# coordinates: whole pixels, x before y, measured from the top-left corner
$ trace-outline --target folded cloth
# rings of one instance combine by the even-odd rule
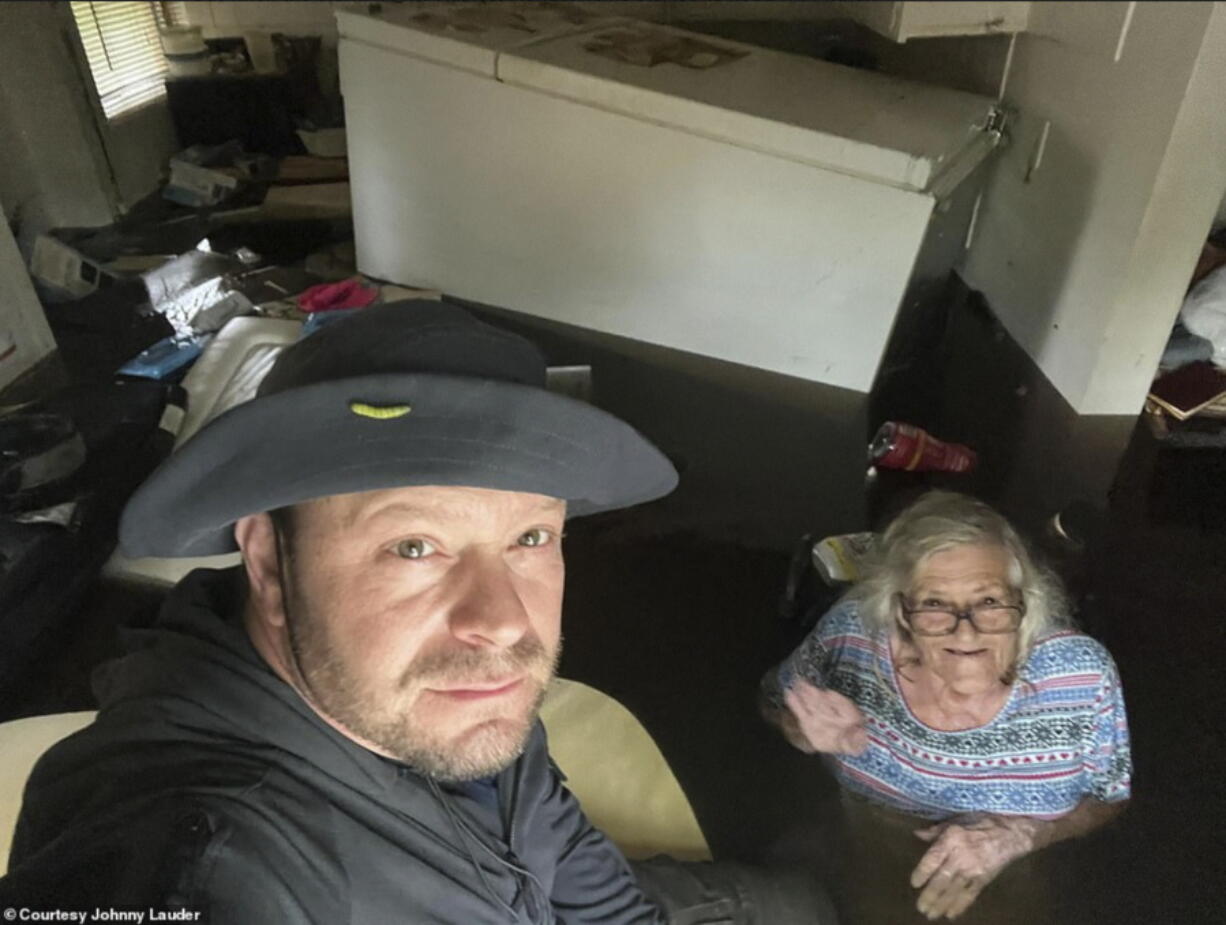
[[[1172,332],[1158,366],[1164,369],[1176,369],[1197,361],[1211,360],[1214,352],[1213,343],[1207,339],[1192,333],[1180,324],[1177,323]]]
[[[1215,365],[1226,366],[1226,264],[1204,276],[1190,291],[1185,298],[1179,316],[1181,322],[1191,333],[1211,341],[1213,348],[1212,360]]]
[[[297,298],[298,305],[305,312],[312,312],[365,307],[374,302],[379,296],[379,289],[365,287],[358,276],[338,282],[318,284],[300,293]]]

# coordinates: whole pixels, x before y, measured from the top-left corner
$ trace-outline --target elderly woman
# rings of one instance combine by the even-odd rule
[[[1008,863],[1054,842],[1085,834],[1117,815],[1129,797],[1131,768],[1127,724],[1118,674],[1112,658],[1098,642],[1072,629],[1063,594],[1055,578],[1035,565],[1013,527],[989,506],[963,495],[931,491],[902,513],[883,533],[870,574],[824,616],[800,646],[762,681],[762,711],[799,750],[827,754],[843,787],[876,803],[933,821],[915,834],[931,844],[911,875],[919,911],[930,919],[959,916]]]

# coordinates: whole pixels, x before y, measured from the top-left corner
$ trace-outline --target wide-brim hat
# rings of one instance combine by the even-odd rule
[[[590,404],[546,390],[546,361],[539,350],[525,338],[482,322],[454,304],[408,300],[359,310],[286,348],[263,381],[255,397],[211,421],[163,463],[131,497],[120,524],[120,548],[128,556],[205,556],[235,551],[233,524],[240,518],[324,496],[408,486],[465,486],[540,494],[566,500],[568,518],[624,507],[662,497],[677,485],[677,472],[665,456],[631,426]]]

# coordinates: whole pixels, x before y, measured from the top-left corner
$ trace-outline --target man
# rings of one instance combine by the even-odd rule
[[[641,872],[655,899],[648,899],[617,849],[588,823],[550,760],[536,712],[558,659],[563,575],[561,540],[565,518],[662,497],[676,485],[676,473],[663,455],[626,424],[586,404],[545,391],[544,359],[532,345],[446,304],[412,301],[363,310],[302,340],[282,354],[253,399],[212,422],[167,461],[132,498],[121,525],[121,542],[129,554],[191,556],[242,550],[243,566],[233,572],[194,571],[173,591],[154,629],[133,633],[131,652],[98,674],[101,713],[94,725],[50,750],[31,776],[0,904],[48,908],[115,906],[202,909],[213,923],[564,922],[655,923],[668,913],[703,921],[752,921],[770,922],[777,891],[717,866],[646,865]]]

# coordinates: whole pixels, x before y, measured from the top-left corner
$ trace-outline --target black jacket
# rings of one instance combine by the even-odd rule
[[[30,779],[13,844],[9,875],[0,882],[0,906],[92,909],[99,904],[203,909],[214,923],[456,923],[657,923],[661,915],[641,893],[620,851],[588,822],[549,756],[539,721],[524,754],[497,779],[499,805],[448,788],[353,743],[327,725],[261,661],[241,625],[239,592],[235,573],[199,570],[176,587],[153,629],[130,632],[130,653],[102,668],[94,682],[103,708],[95,724],[56,745],[40,760]]]

